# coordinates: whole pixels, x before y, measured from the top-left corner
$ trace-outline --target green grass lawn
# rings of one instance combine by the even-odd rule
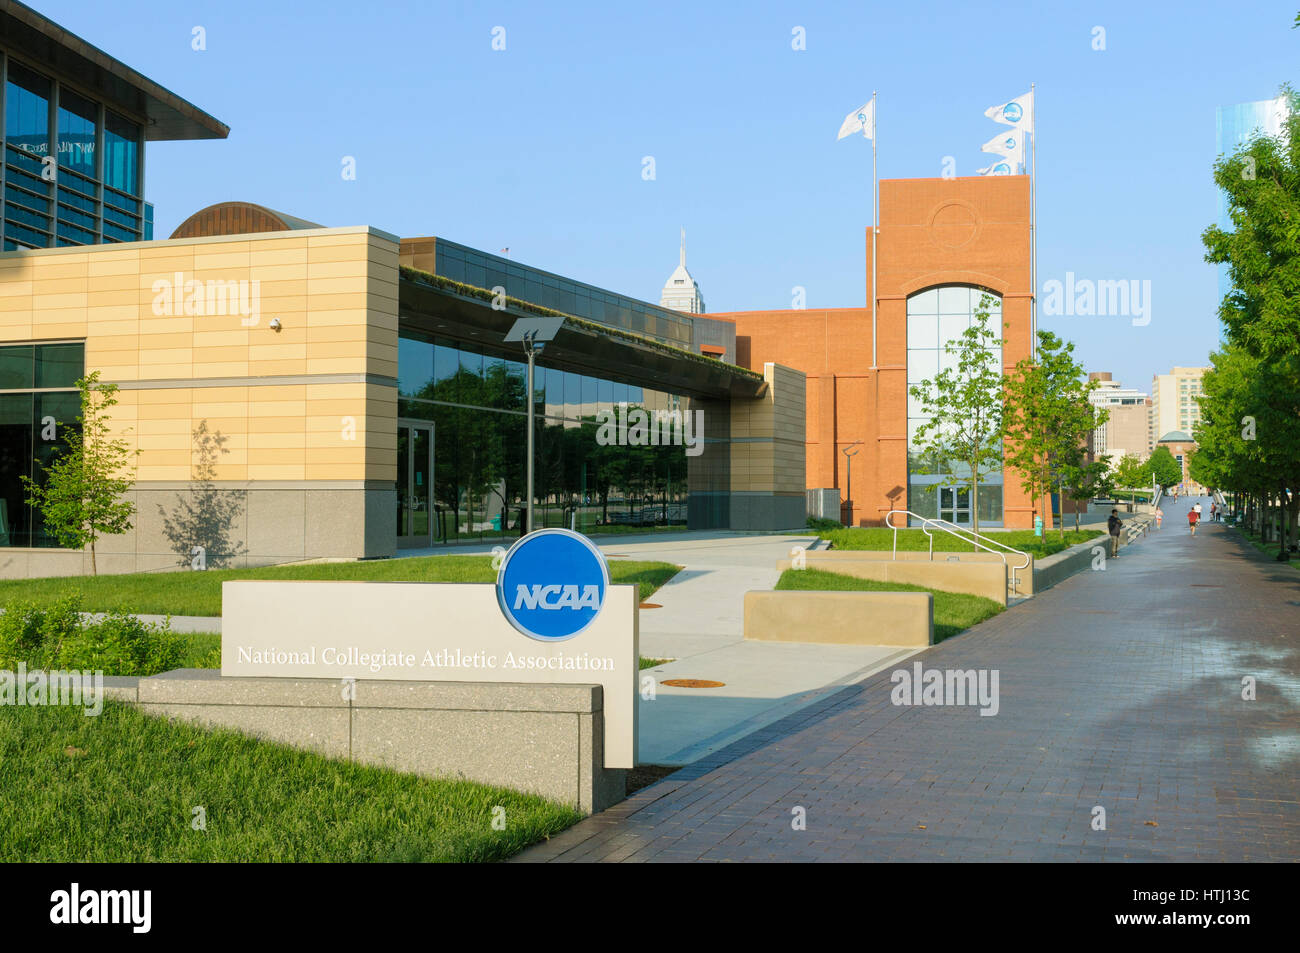
[[[1100,530],[1084,530],[1076,531],[1067,529],[1062,542],[1058,531],[1048,529],[1045,539],[1040,539],[1030,530],[997,531],[989,530],[984,534],[1006,545],[1039,558],[1054,554],[1072,546],[1103,535]],[[825,530],[815,534],[831,542],[834,549],[888,551],[893,548],[894,530],[882,527]],[[920,528],[898,530],[897,545],[900,551],[929,551],[929,539]],[[940,530],[932,529],[935,552],[977,552],[977,547]]]
[[[491,556],[432,556],[355,562],[308,564],[230,570],[180,571],[84,577],[49,577],[37,579],[0,580],[0,605],[19,599],[46,605],[67,594],[80,593],[85,611],[104,611],[116,608],[139,614],[221,616],[221,585],[224,581],[242,579],[411,581],[440,582],[495,582]],[[614,559],[609,562],[611,581],[617,584],[638,584],[643,601],[681,569],[670,563]]]
[[[575,809],[534,796],[459,780],[428,779],[342,761],[251,738],[226,729],[211,730],[149,716],[110,701],[97,718],[70,707],[0,707],[0,759],[7,780],[0,787],[0,862],[89,862],[248,861],[318,862],[417,861],[474,862],[501,860],[574,824],[581,816]],[[206,830],[192,830],[195,806],[206,810]],[[505,830],[493,829],[494,807],[504,808]]]
[[[785,570],[776,586],[776,590],[816,590],[929,592],[933,594],[934,628],[934,639],[937,643],[1004,611],[1004,607],[992,600],[973,595],[936,590],[918,586],[869,580],[815,569]]]

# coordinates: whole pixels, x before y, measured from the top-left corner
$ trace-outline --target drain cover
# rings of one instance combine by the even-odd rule
[[[663,681],[660,684],[673,687],[694,688],[711,688],[724,687],[725,683],[708,680],[687,678],[685,679],[672,679]]]

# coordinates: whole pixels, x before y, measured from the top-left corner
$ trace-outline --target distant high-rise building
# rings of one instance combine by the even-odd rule
[[[1099,382],[1098,388],[1089,395],[1089,401],[1094,407],[1107,409],[1109,416],[1107,421],[1098,425],[1093,432],[1092,450],[1096,456],[1110,455],[1112,468],[1125,456],[1132,455],[1144,460],[1149,453],[1152,443],[1149,412],[1151,400],[1145,393],[1123,386],[1113,379],[1109,372],[1089,373],[1089,380]]]
[[[681,234],[681,241],[679,263],[664,286],[661,295],[660,306],[692,314],[703,314],[706,310],[699,286],[686,268],[685,235],[683,227]]]
[[[1202,378],[1209,367],[1172,367],[1170,374],[1153,376],[1152,403],[1152,439],[1158,443],[1166,434],[1176,431],[1191,435],[1201,418],[1199,398],[1202,392]]]

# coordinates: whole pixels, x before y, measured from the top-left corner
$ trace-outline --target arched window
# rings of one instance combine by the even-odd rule
[[[963,526],[972,523],[969,489],[959,486],[942,486],[945,474],[918,472],[923,467],[914,443],[916,429],[925,419],[922,402],[911,396],[910,388],[927,380],[933,381],[941,370],[955,366],[955,359],[945,352],[946,345],[959,339],[975,320],[986,320],[997,337],[1002,337],[1002,301],[997,294],[980,287],[964,285],[945,285],[929,288],[911,295],[907,301],[908,463],[908,509],[923,516],[946,519]],[[978,495],[980,525],[1001,525],[1003,520],[1002,491],[1002,472],[985,475]],[[999,367],[1002,358],[1000,345],[993,348]]]

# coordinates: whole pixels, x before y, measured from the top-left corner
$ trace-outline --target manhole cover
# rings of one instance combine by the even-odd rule
[[[1218,584],[1197,584],[1188,584],[1193,588],[1223,588],[1223,586]]]
[[[643,602],[639,604],[639,608],[644,609],[654,609],[661,608],[663,605],[649,602]]]
[[[715,681],[700,679],[672,679],[663,681],[660,684],[673,687],[694,688],[711,688],[724,687],[725,683]]]

